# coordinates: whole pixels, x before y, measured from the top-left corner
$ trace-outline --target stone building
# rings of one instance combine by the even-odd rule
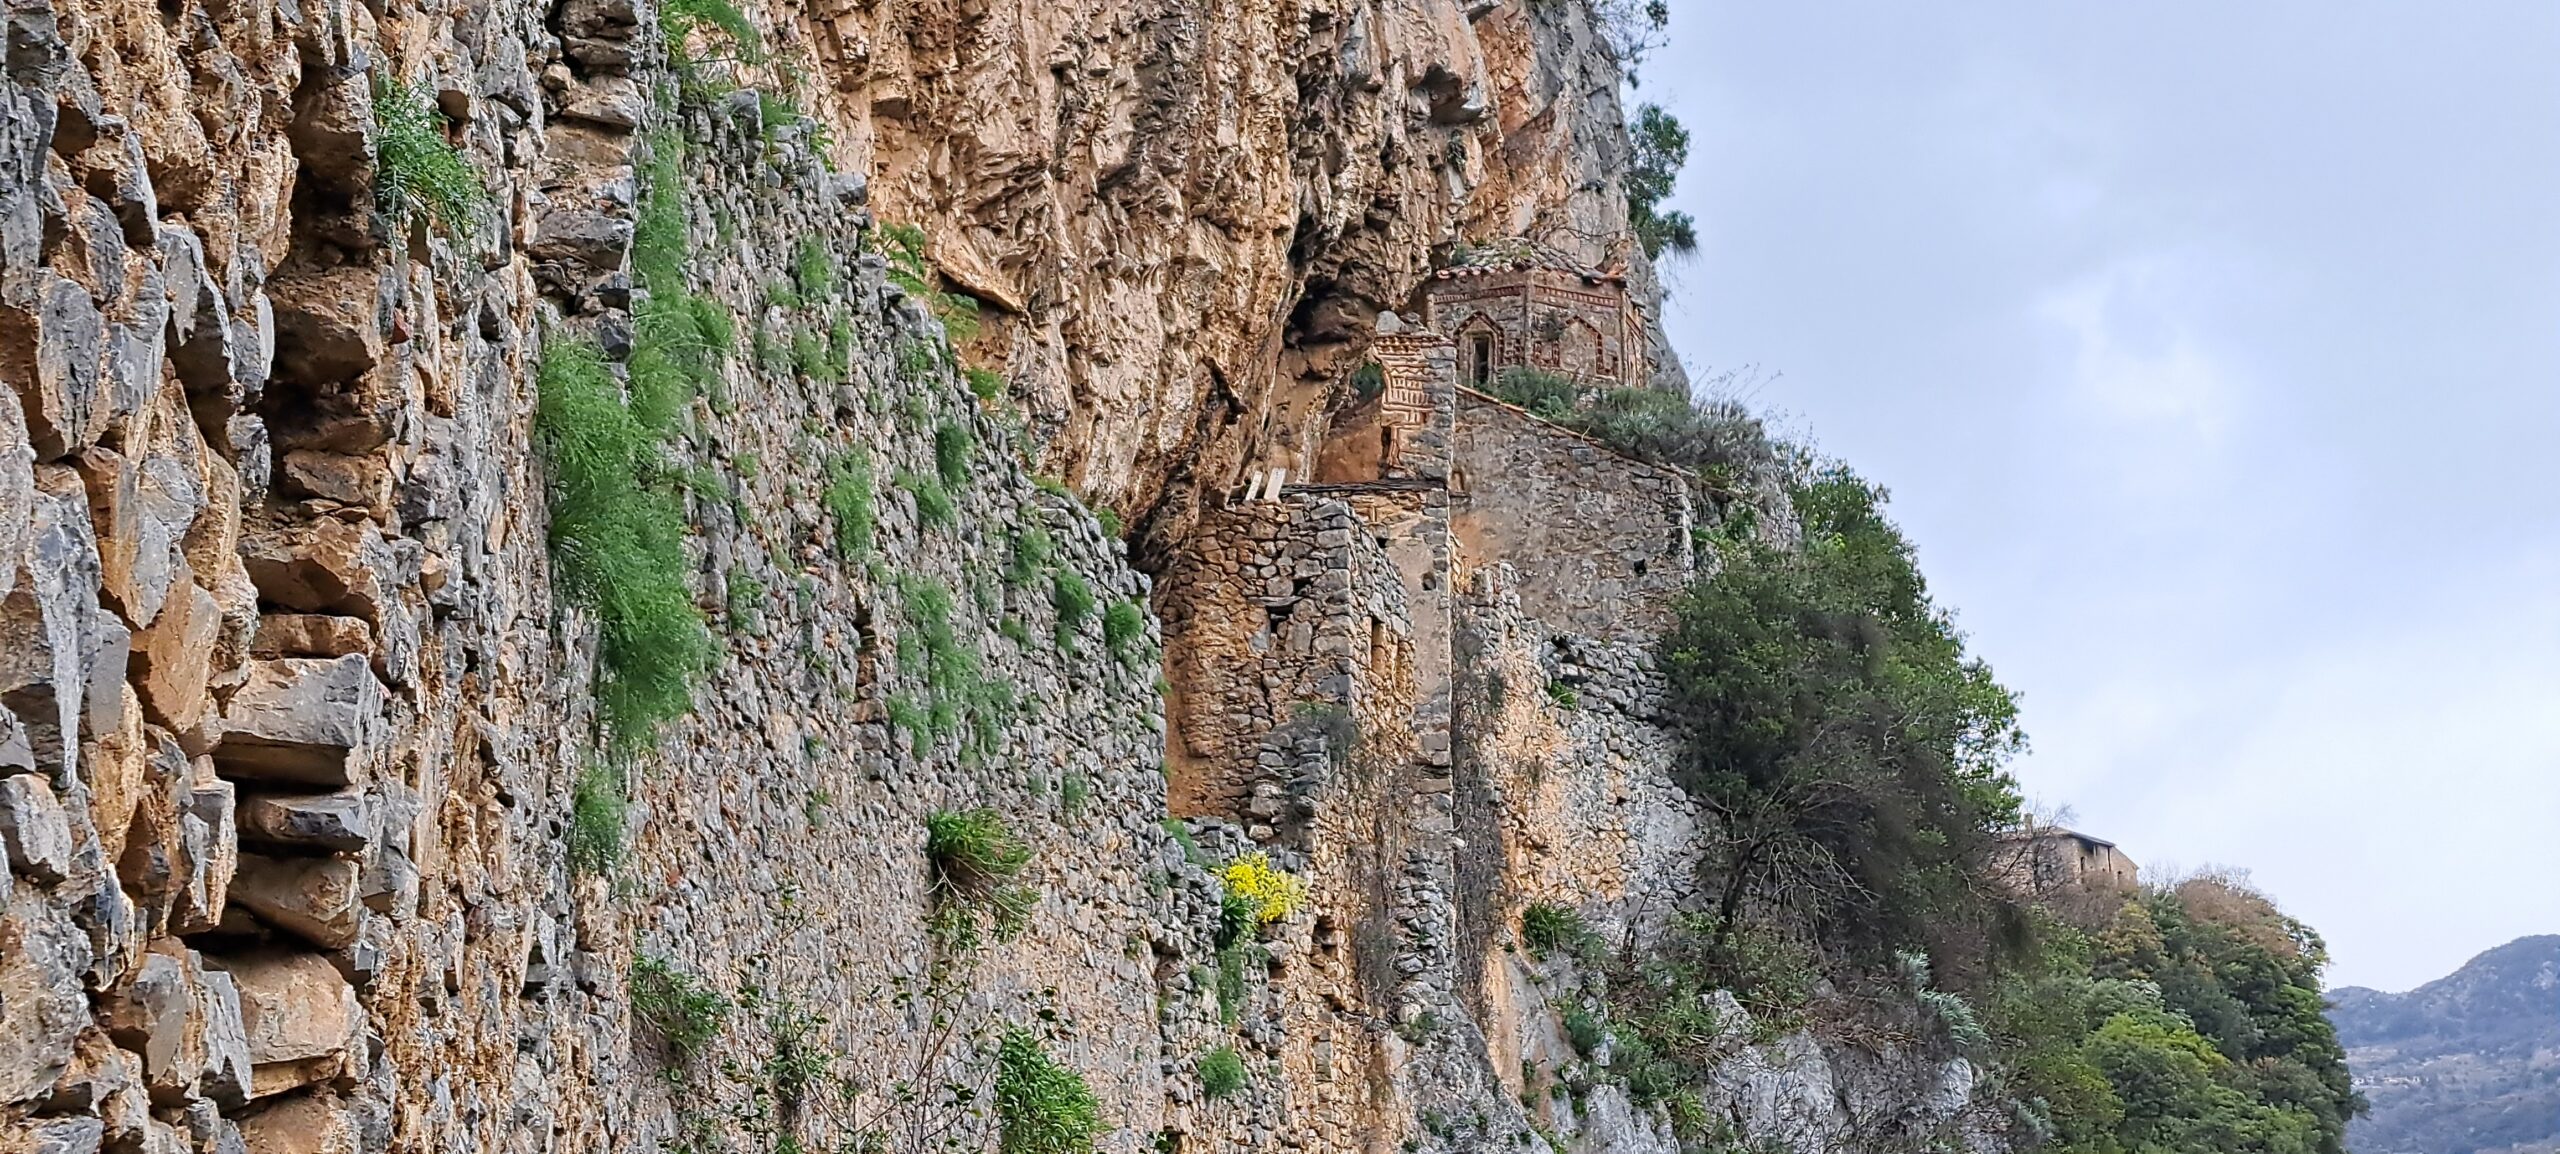
[[[2101,893],[2131,891],[2139,885],[2139,866],[2113,842],[2056,825],[2031,825],[2005,837],[2002,872],[2012,886],[2029,895],[2043,897],[2075,893]]]
[[[1455,342],[1460,381],[1479,390],[1493,383],[1505,368],[1525,367],[1591,384],[1632,385],[1645,381],[1644,320],[1631,303],[1622,269],[1589,267],[1553,247],[1515,237],[1468,250],[1448,266],[1435,271],[1423,290],[1425,324]]]

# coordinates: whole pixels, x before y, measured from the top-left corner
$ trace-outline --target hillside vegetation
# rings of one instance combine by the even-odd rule
[[[2361,1086],[2373,1102],[2373,1113],[2350,1130],[2356,1154],[2545,1154],[2560,1150],[2560,936],[2526,937],[2480,954],[2453,974],[2403,994],[2351,987],[2336,990],[2333,1016]]]
[[[1988,1067],[1987,1127],[2006,1131],[2017,1147],[2085,1154],[2344,1154],[2347,1123],[2363,1108],[2321,1001],[2322,939],[2234,875],[2207,875],[2126,895],[2079,894],[2051,909],[2029,905],[1992,879],[1997,836],[2020,821],[2022,800],[2004,765],[2025,746],[2015,701],[1931,597],[1911,543],[1886,515],[1887,491],[1805,450],[1760,442],[1760,426],[1729,406],[1634,413],[1617,392],[1587,397],[1554,381],[1516,373],[1501,390],[1535,410],[1644,458],[1692,468],[1714,493],[1739,461],[1782,461],[1795,533],[1776,542],[1749,531],[1760,518],[1731,507],[1661,649],[1673,717],[1686,739],[1681,783],[1721,827],[1699,870],[1713,913],[1677,921],[1653,942],[1628,944],[1611,973],[1616,1035],[1647,1061],[1638,1071],[1683,1116],[1658,1059],[1697,1033],[1680,992],[1728,987],[1757,1012],[1829,1023],[1842,1034],[1907,1022],[1928,1042]],[[1681,1073],[1704,1078],[1712,1060],[1695,1060]]]

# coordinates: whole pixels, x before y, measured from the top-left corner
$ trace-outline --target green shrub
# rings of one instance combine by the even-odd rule
[[[912,225],[892,223],[879,226],[878,236],[885,242],[883,252],[889,263],[889,279],[908,295],[923,303],[943,324],[950,341],[955,345],[968,343],[979,332],[981,304],[972,296],[939,290],[939,275],[928,256],[928,241],[922,230]]]
[[[941,361],[933,347],[922,341],[903,337],[897,345],[897,367],[901,378],[913,386],[924,387],[931,385],[933,374]],[[910,399],[924,401],[921,395]]]
[[[1081,1074],[1057,1062],[1028,1030],[1008,1028],[999,1044],[993,1090],[998,1124],[998,1154],[1087,1154],[1104,1130],[1100,1104]]]
[[[839,383],[842,377],[834,371],[834,365],[824,336],[814,329],[803,329],[793,332],[790,343],[790,358],[795,371],[813,381],[824,383]]]
[[[921,758],[930,754],[936,739],[931,713],[928,707],[904,694],[892,696],[887,703],[888,719],[891,726],[907,734],[912,755]]]
[[[726,606],[729,625],[733,631],[750,630],[760,624],[763,601],[767,590],[761,580],[742,566],[732,566],[726,578],[727,591]]]
[[[623,774],[603,765],[590,765],[580,772],[573,789],[568,854],[571,867],[581,873],[598,874],[608,873],[618,863],[623,851],[628,812]]]
[[[1110,538],[1121,538],[1125,532],[1125,526],[1119,513],[1109,506],[1101,506],[1092,510],[1103,533]]]
[[[940,810],[928,816],[926,851],[936,891],[955,894],[987,893],[1015,879],[1030,861],[1030,851],[991,807],[962,811]]]
[[[1248,1082],[1248,1072],[1242,1060],[1231,1047],[1221,1046],[1202,1056],[1197,1063],[1197,1071],[1205,1094],[1213,1100],[1226,1098],[1242,1090]]]
[[[1628,128],[1633,153],[1623,179],[1630,225],[1649,258],[1659,258],[1666,252],[1680,257],[1693,253],[1698,247],[1694,221],[1689,213],[1661,208],[1688,156],[1690,134],[1672,115],[1655,104],[1640,104]]]
[[[834,292],[836,281],[836,267],[822,240],[813,236],[803,238],[796,247],[792,263],[792,277],[795,290],[802,299],[808,301],[822,301]]]
[[[1032,525],[1012,535],[1007,568],[1004,575],[1005,584],[1018,588],[1026,586],[1048,570],[1054,556],[1054,540],[1041,526]]]
[[[1734,933],[1767,895],[1788,894],[1786,917],[1825,926],[1830,948],[1881,965],[1907,944],[1969,969],[1996,948],[2013,949],[2016,912],[1996,888],[1975,883],[1974,866],[2019,815],[2021,801],[2004,763],[2023,746],[2016,704],[1928,595],[1908,542],[1883,514],[1884,492],[1838,466],[1808,467],[1793,489],[1803,540],[1793,552],[1757,546],[1734,550],[1677,603],[1674,629],[1661,642],[1670,714],[1687,740],[1678,782],[1726,824],[1716,862],[1716,934]],[[1850,732],[1892,734],[1893,741],[1839,740]]]
[[[682,138],[670,133],[656,133],[647,137],[644,155],[634,170],[640,199],[635,214],[631,261],[636,285],[650,293],[668,295],[684,291],[683,271],[690,247],[684,204]]]
[[[1220,1007],[1221,1020],[1225,1025],[1234,1026],[1240,1021],[1246,990],[1246,952],[1249,947],[1245,941],[1238,941],[1220,949],[1217,954],[1216,996]]]
[[[764,1080],[785,1113],[796,1112],[804,1106],[810,1090],[823,1084],[831,1070],[834,1056],[824,1048],[818,1036],[827,1024],[824,1018],[805,1008],[788,1002],[773,1006],[766,1016],[767,1033],[773,1048],[764,1066]]]
[[[1776,471],[1781,465],[1761,423],[1733,402],[1697,403],[1682,395],[1648,387],[1586,387],[1564,377],[1517,366],[1501,373],[1486,391],[1541,418],[1592,437],[1626,455],[1689,472],[1712,496],[1731,497],[1736,474]]]
[[[970,478],[972,454],[974,450],[974,438],[967,425],[957,422],[944,422],[935,430],[935,455],[937,474],[944,485],[955,489],[964,486]]]
[[[1055,641],[1060,648],[1072,648],[1081,624],[1092,615],[1099,603],[1083,576],[1072,569],[1060,568],[1053,575],[1051,600],[1057,614]]]
[[[1534,955],[1543,958],[1559,951],[1577,953],[1585,949],[1595,937],[1579,913],[1569,908],[1545,902],[1534,902],[1524,910],[1521,922],[1522,942]]]
[[[1551,702],[1562,708],[1572,709],[1578,705],[1578,692],[1573,686],[1558,680],[1550,680],[1546,686],[1546,693]]]
[[[1224,949],[1252,939],[1261,923],[1259,903],[1247,895],[1230,889],[1222,891],[1218,923],[1213,935],[1214,945]],[[1187,832],[1179,835],[1187,851],[1197,853],[1197,844],[1189,840]]]
[[[731,1006],[727,998],[700,980],[677,970],[664,958],[643,954],[634,958],[630,994],[635,1015],[657,1033],[677,1061],[689,1061],[702,1053],[719,1035]]]
[[[1569,1043],[1578,1054],[1586,1058],[1591,1057],[1608,1037],[1607,1022],[1585,1007],[1575,1006],[1568,1009],[1562,1017],[1562,1025]]]
[[[475,215],[486,202],[487,192],[477,171],[446,138],[445,118],[426,88],[408,86],[386,75],[378,75],[371,100],[375,126],[375,192],[381,208],[397,225],[417,217],[451,236],[469,236],[475,229]]]
[[[934,903],[928,925],[933,937],[952,953],[967,953],[981,944],[989,931],[999,941],[1011,940],[1026,930],[1040,894],[1036,889],[1014,882],[1029,862],[1030,849],[1013,834],[994,810],[982,808],[965,811],[937,811],[927,818],[927,852]]]
[[[536,432],[550,471],[551,551],[559,593],[565,601],[592,610],[599,620],[600,709],[617,742],[636,745],[660,723],[689,709],[691,680],[709,661],[710,643],[687,582],[684,513],[657,446],[657,436],[629,410],[594,344],[560,337],[547,343],[537,370]]]
[[[669,42],[679,50],[686,40],[705,27],[717,32],[729,42],[731,57],[742,63],[760,63],[763,59],[759,35],[752,23],[730,0],[665,0],[660,13],[662,27]]]
[[[927,526],[948,526],[957,522],[957,505],[950,493],[938,480],[909,471],[902,470],[896,477],[896,486],[912,495],[916,503],[920,520]]]
[[[982,401],[992,402],[1003,396],[1007,386],[1004,376],[991,370],[975,367],[965,367],[963,374],[973,395]]]
[[[849,560],[862,556],[872,547],[875,533],[874,482],[870,455],[864,447],[856,446],[830,458],[826,466],[827,483],[821,494],[821,503],[834,521],[834,542],[839,558]]]
[[[1104,614],[1102,625],[1106,646],[1111,653],[1125,660],[1132,656],[1136,645],[1144,639],[1146,627],[1146,611],[1136,600],[1121,600],[1113,603]]]

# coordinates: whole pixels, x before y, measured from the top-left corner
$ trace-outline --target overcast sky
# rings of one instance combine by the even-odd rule
[[[1694,369],[1755,363],[1784,375],[1749,398],[1888,488],[1936,592],[2023,702],[2034,749],[2018,768],[2029,793],[2153,866],[2239,865],[2332,945],[2331,983],[2407,989],[2517,935],[2560,931],[2560,63],[2560,3],[2153,0],[2142,4],[1685,0],[1637,95],[1669,106],[1695,133],[1676,203],[1699,219],[1701,251],[1674,273],[1673,338]]]

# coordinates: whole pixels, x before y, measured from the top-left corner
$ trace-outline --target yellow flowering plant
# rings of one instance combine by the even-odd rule
[[[1258,923],[1267,924],[1286,919],[1304,904],[1307,886],[1300,878],[1272,864],[1267,853],[1257,851],[1235,858],[1222,870],[1220,876],[1229,897],[1249,904]]]

